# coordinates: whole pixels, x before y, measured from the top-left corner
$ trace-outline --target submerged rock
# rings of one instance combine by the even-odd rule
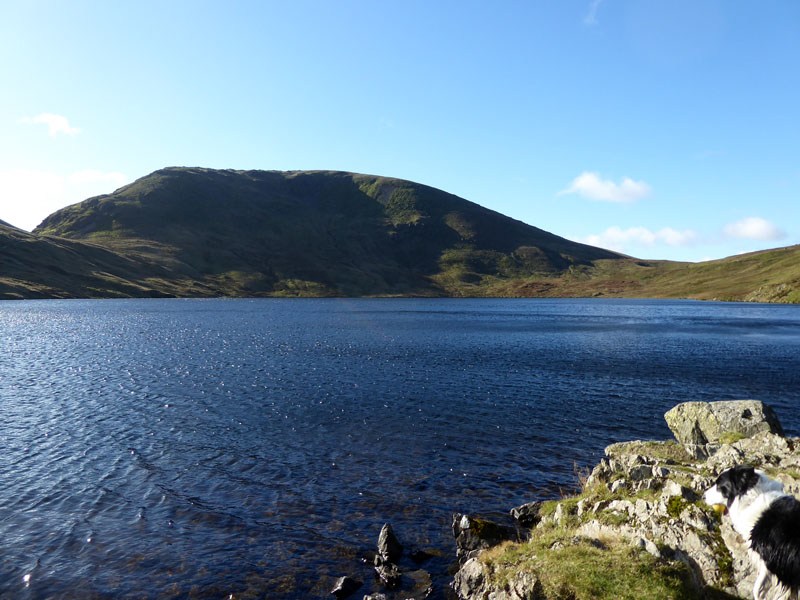
[[[403,600],[424,600],[430,596],[433,590],[433,584],[431,576],[427,571],[420,569],[419,570],[409,571],[404,574],[410,581],[408,587],[408,591],[404,591],[403,596]]]
[[[423,549],[419,548],[413,548],[409,551],[408,555],[411,560],[418,564],[425,562],[431,559],[434,555],[427,551]]]

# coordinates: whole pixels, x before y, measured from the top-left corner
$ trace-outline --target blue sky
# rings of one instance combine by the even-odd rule
[[[800,4],[795,1],[686,0],[430,1],[163,1],[0,0],[0,219],[29,230],[55,209],[113,189],[162,167],[175,165],[244,169],[335,169],[405,178],[437,187],[564,237],[616,249],[638,257],[696,261],[800,242]]]

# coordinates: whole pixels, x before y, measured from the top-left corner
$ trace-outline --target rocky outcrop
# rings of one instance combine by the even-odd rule
[[[557,535],[568,543],[595,540],[604,543],[628,544],[646,551],[661,563],[681,564],[688,569],[691,579],[686,598],[701,598],[710,587],[729,597],[751,598],[755,575],[748,558],[745,543],[732,528],[727,517],[721,518],[702,502],[702,494],[722,471],[736,464],[746,463],[757,466],[782,483],[787,493],[800,494],[800,441],[783,437],[780,423],[772,410],[760,401],[682,404],[667,413],[666,418],[678,441],[638,441],[614,444],[606,448],[604,457],[587,478],[580,494],[572,498],[532,503],[511,511],[520,524],[530,528],[531,541]],[[460,553],[462,565],[453,582],[453,588],[459,598],[472,600],[491,598],[497,600],[548,599],[541,581],[548,575],[523,564],[498,578],[487,552],[477,547]],[[525,556],[525,544],[519,544],[510,555]]]

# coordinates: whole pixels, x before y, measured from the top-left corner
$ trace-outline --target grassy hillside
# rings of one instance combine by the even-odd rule
[[[592,265],[569,269],[558,277],[546,280],[536,278],[513,281],[499,281],[488,289],[489,295],[508,296],[595,297],[688,298],[705,300],[800,303],[800,245],[791,247],[755,252],[702,263],[690,263],[666,261],[645,261],[633,259],[595,261]]]
[[[153,266],[94,245],[46,236],[33,235],[0,222],[0,299],[41,298],[71,298],[146,297],[165,295],[166,291],[146,286],[141,282],[154,270]]]
[[[649,297],[791,302],[800,302],[800,246],[748,254],[700,264],[640,260],[570,241],[505,216],[445,192],[404,180],[339,172],[224,171],[195,168],[166,168],[107,195],[93,198],[53,213],[31,235],[0,222],[0,298],[158,296],[358,296]]]

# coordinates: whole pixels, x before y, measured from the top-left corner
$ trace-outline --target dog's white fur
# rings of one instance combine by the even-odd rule
[[[753,600],[767,600],[769,591],[774,588],[776,594],[771,600],[787,600],[791,597],[797,599],[798,595],[783,587],[769,570],[759,554],[751,549],[751,531],[761,515],[776,499],[786,496],[781,483],[768,477],[763,471],[756,469],[755,472],[758,477],[758,483],[743,494],[736,496],[728,507],[728,501],[720,492],[715,484],[704,493],[703,500],[709,505],[726,505],[734,528],[748,544],[748,555],[758,570],[758,574],[753,589]],[[771,585],[764,587],[769,578]]]

